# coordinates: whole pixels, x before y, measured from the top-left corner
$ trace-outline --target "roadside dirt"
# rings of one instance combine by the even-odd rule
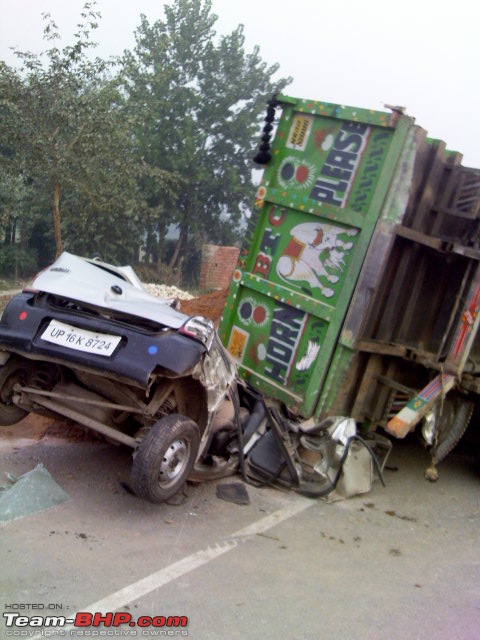
[[[198,314],[203,316],[213,321],[216,327],[218,327],[228,292],[228,288],[212,292],[187,301],[181,301],[180,311],[189,315]]]
[[[43,438],[52,423],[52,420],[38,415],[31,414],[17,424],[9,426],[4,426],[0,428],[0,449],[2,440],[15,438],[21,441],[26,440],[30,440],[37,441]]]
[[[0,425],[0,452],[5,451],[9,451],[33,445],[41,441],[48,441],[48,443],[53,444],[57,441],[66,442],[101,442],[100,438],[94,432],[83,428],[68,420],[58,420],[34,414],[29,414],[23,420],[16,424],[6,427]]]

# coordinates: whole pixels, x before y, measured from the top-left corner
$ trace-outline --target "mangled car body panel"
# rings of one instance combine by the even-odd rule
[[[215,416],[235,382],[236,372],[217,336],[212,323],[201,317],[190,317],[178,312],[167,303],[146,293],[133,272],[65,253],[54,264],[37,276],[29,287],[9,301],[0,322],[0,425],[14,424],[30,411],[64,416],[134,449],[133,479],[135,492],[155,502],[163,501],[178,490],[192,471],[195,464],[200,463],[215,435],[226,428]],[[230,422],[221,441],[226,444],[232,439],[233,429]]]
[[[156,299],[138,286],[138,279],[131,281],[132,276],[127,280],[126,267],[114,270],[114,267],[98,261],[89,261],[64,251],[55,263],[40,273],[32,282],[31,289],[40,291],[86,304],[94,308],[109,310],[114,314],[123,314],[148,320],[176,330],[186,322],[186,316],[176,311],[163,301]]]
[[[125,320],[93,316],[80,310],[59,305],[57,297],[28,293],[18,294],[8,305],[2,319],[0,341],[1,348],[58,361],[69,361],[72,357],[79,366],[118,375],[121,379],[127,379],[147,387],[151,375],[156,367],[162,367],[180,375],[196,365],[205,351],[203,345],[164,327],[157,331],[134,328]],[[119,340],[114,350],[110,354],[106,348],[115,340]]]

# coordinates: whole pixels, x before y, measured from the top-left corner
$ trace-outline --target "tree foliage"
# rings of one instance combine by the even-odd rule
[[[86,4],[82,13],[83,22],[79,24],[74,44],[60,50],[56,44],[60,37],[50,16],[45,15],[44,38],[51,46],[39,56],[17,51],[21,64],[19,71],[2,66],[0,72],[3,117],[2,122],[2,138],[8,141],[8,147],[2,155],[9,172],[29,185],[30,199],[23,199],[22,238],[26,238],[48,211],[52,216],[56,255],[65,247],[83,253],[106,252],[110,258],[133,257],[132,249],[125,241],[126,231],[131,231],[136,237],[135,212],[141,163],[133,152],[128,119],[123,109],[123,97],[119,91],[117,81],[109,75],[111,63],[98,58],[92,59],[87,55],[93,46],[90,35],[97,26],[98,15],[90,4]]]
[[[150,186],[150,200],[153,206],[149,227],[161,246],[167,229],[166,222],[176,224],[179,236],[175,249],[170,257],[170,266],[175,266],[190,243],[197,247],[204,241],[228,243],[238,239],[243,215],[251,201],[252,167],[251,160],[257,140],[259,125],[258,118],[271,94],[284,88],[290,80],[273,80],[279,65],[268,66],[261,58],[257,46],[250,55],[244,51],[245,40],[242,26],[216,40],[214,28],[217,17],[211,13],[211,0],[177,0],[172,6],[165,6],[165,19],[150,24],[144,15],[136,32],[136,48],[124,56],[124,77],[129,109],[137,115],[136,133],[146,161],[150,166],[172,172],[181,177],[181,187],[173,199],[164,199],[153,182]]]
[[[258,48],[247,54],[242,25],[227,35],[217,37],[213,28],[217,18],[211,11],[211,0],[177,0],[164,8],[164,19],[151,24],[142,15],[134,49],[115,62],[94,57],[92,36],[100,17],[94,1],[85,3],[73,44],[59,49],[60,34],[50,15],[44,15],[46,51],[39,55],[16,50],[20,68],[11,68],[0,61],[0,216],[5,246],[18,244],[21,251],[39,255],[43,264],[64,248],[83,255],[98,253],[107,260],[135,262],[140,254],[150,264],[179,268],[187,253],[191,270],[197,263],[202,242],[232,243],[238,238],[244,214],[252,199],[252,159],[266,100],[289,83],[289,79],[274,80],[279,65],[268,66],[261,58]],[[0,264],[11,264],[10,251]],[[173,242],[168,231],[176,229]]]

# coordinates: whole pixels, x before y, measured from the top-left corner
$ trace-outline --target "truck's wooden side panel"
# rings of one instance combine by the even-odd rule
[[[461,155],[447,151],[443,142],[428,139],[426,131],[415,125],[413,119],[397,111],[383,113],[280,96],[281,116],[232,284],[220,328],[221,339],[238,364],[240,375],[268,396],[280,399],[301,418],[349,415],[360,421],[384,426],[440,372],[448,373],[459,387],[468,372],[468,389],[476,388],[471,379],[480,369],[480,347],[476,339],[478,302],[475,292],[480,254],[480,171],[461,167]],[[465,309],[474,317],[459,355],[453,355],[458,334],[465,330]],[[467,309],[465,300],[475,300]]]

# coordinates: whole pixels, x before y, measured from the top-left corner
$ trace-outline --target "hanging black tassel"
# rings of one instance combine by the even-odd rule
[[[266,117],[264,119],[266,123],[263,128],[261,139],[262,143],[259,148],[259,151],[253,160],[255,164],[264,165],[269,163],[272,157],[270,151],[270,141],[273,128],[272,122],[274,121],[276,109],[279,103],[277,101],[275,94],[268,102]]]

